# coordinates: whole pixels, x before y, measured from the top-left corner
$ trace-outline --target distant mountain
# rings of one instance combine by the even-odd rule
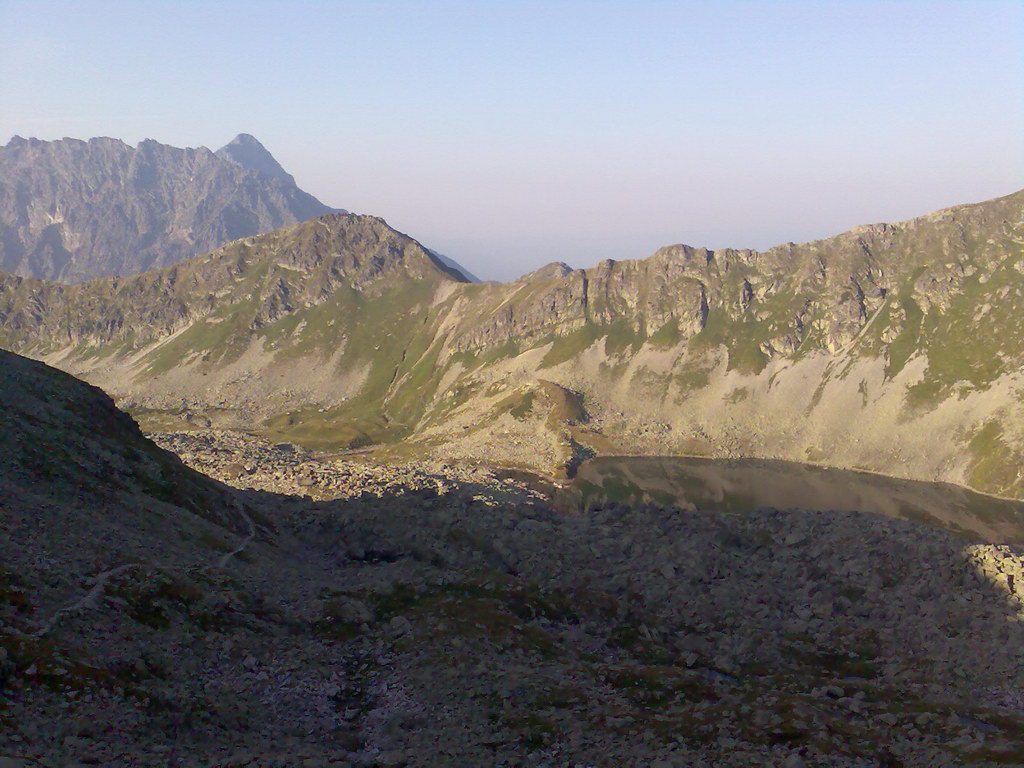
[[[254,137],[243,133],[215,153],[204,147],[181,149],[145,139],[136,148],[112,138],[45,140],[14,138],[0,150],[0,269],[22,276],[73,282],[99,277],[133,274],[176,263],[210,251],[229,241],[265,232],[336,211],[299,189],[292,178]]]
[[[1024,299],[1024,191],[1000,199],[952,208],[905,222],[865,226],[824,240],[757,251],[669,246],[642,260],[603,263],[582,271],[555,263],[511,283],[468,283],[418,243],[371,216],[329,216],[235,243],[175,267],[127,279],[70,286],[0,275],[0,344],[59,366],[106,388],[149,425],[199,423],[260,429],[276,438],[327,447],[394,443],[400,451],[501,462],[553,471],[593,454],[667,454],[788,459],[963,484],[1006,495],[1024,497],[1024,332],[1018,313]]]
[[[428,249],[431,254],[445,266],[457,272],[468,282],[478,283],[482,281],[477,276],[470,272],[455,260],[448,257],[433,250]]]
[[[230,142],[215,153],[218,156],[226,159],[245,169],[250,170],[268,177],[282,180],[290,184],[295,184],[294,177],[287,173],[261,143],[251,135],[243,133],[238,135]]]

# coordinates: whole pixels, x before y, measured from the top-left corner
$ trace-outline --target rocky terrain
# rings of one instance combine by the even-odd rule
[[[192,468],[153,444],[102,392],[35,362],[0,352],[0,485],[0,765],[14,766],[645,766],[996,766],[1024,761],[1024,672],[1017,652],[1024,640],[1024,561],[1017,547],[973,542],[920,524],[853,513],[766,509],[753,513],[703,513],[653,506],[596,508],[585,514],[560,515],[525,487],[482,468],[418,462],[381,467],[231,433],[204,431],[161,436]]]
[[[286,226],[334,211],[297,187],[295,181],[254,137],[243,133],[215,153],[205,147],[182,149],[147,140],[134,147],[112,138],[45,140],[14,138],[0,150],[0,269],[21,276],[73,282],[104,276],[128,275],[171,264],[206,253],[227,242]]]
[[[624,454],[775,458],[884,472],[919,480],[942,480],[1013,498],[1024,494],[1024,338],[1015,308],[1024,296],[1024,193],[941,211],[912,221],[863,227],[829,239],[757,252],[668,246],[645,260],[603,263],[582,271],[555,264],[508,284],[471,284],[417,242],[370,216],[333,215],[230,244],[213,253],[136,277],[68,285],[0,275],[0,345],[73,372],[103,387],[154,432],[206,427],[255,429],[270,438],[321,450],[376,446],[381,458],[479,459],[563,475],[588,456]]]
[[[235,488],[295,496],[304,496],[311,500],[360,500],[420,494],[429,499],[445,495],[456,486],[463,492],[473,491],[475,499],[492,505],[505,502],[523,504],[546,502],[547,496],[527,484],[504,476],[490,467],[419,460],[385,465],[363,460],[357,452],[335,455],[314,453],[292,443],[274,444],[262,438],[235,431],[199,430],[148,435],[157,445],[177,455],[186,465]]]

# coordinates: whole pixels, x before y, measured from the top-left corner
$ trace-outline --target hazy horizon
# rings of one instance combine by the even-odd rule
[[[974,3],[434,3],[146,3],[5,3],[0,13],[0,137],[79,138],[110,136],[135,144],[145,137],[176,146],[220,147],[242,131],[258,138],[303,188],[333,206],[378,216],[485,279],[511,279],[554,260],[585,267],[606,258],[640,258],[667,244],[758,249],[828,236],[861,224],[905,219],[948,206],[1003,196],[1024,187],[1024,6],[994,0]]]

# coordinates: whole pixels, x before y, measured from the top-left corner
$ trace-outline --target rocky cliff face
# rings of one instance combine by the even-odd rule
[[[235,244],[179,266],[125,280],[101,280],[71,287],[13,277],[0,281],[0,342],[98,381],[158,426],[175,420],[261,428],[269,434],[322,447],[380,443],[447,456],[499,460],[547,469],[595,453],[674,453],[792,459],[963,483],[988,491],[1024,495],[1024,333],[1014,310],[1024,298],[1024,198],[1024,191],[997,200],[950,209],[907,222],[863,227],[829,239],[757,252],[670,246],[641,261],[605,262],[585,271],[554,264],[509,284],[464,284],[418,243],[369,217],[331,216]]]
[[[205,148],[179,149],[147,139],[134,148],[116,139],[41,141],[16,137],[0,150],[0,269],[22,276],[72,282],[103,276],[128,275],[172,264],[206,253],[227,242],[303,221],[333,211],[302,190],[256,139],[244,133],[216,153]]]
[[[502,292],[500,308],[460,334],[458,345],[467,349],[544,334],[560,326],[570,330],[588,323],[603,327],[623,320],[638,338],[650,337],[670,323],[687,340],[715,325],[742,325],[757,332],[754,338],[729,338],[737,367],[751,361],[740,359],[739,346],[744,345],[753,361],[762,363],[807,345],[833,352],[850,343],[874,314],[898,295],[918,305],[944,312],[972,276],[995,265],[1017,246],[1024,193],[985,204],[955,208],[901,224],[866,226],[827,240],[781,246],[765,252],[697,249],[681,245],[669,246],[643,261],[605,262],[587,270],[573,270],[554,264],[513,284],[511,301]]]

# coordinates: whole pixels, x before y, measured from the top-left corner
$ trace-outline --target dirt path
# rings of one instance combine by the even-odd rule
[[[54,629],[61,619],[74,613],[95,607],[110,580],[115,576],[133,569],[144,567],[142,563],[131,563],[121,565],[101,573],[95,578],[95,582],[90,590],[81,598],[70,605],[60,609],[35,633],[36,637],[43,637]]]
[[[224,568],[229,560],[245,550],[255,537],[256,531],[255,526],[251,518],[243,508],[239,507],[238,510],[247,524],[248,534],[240,541],[238,546],[234,550],[223,555],[216,563],[216,567],[220,569]]]
[[[35,632],[35,637],[42,637],[50,633],[64,617],[89,609],[95,608],[112,578],[131,570],[146,567],[150,567],[156,570],[165,570],[157,566],[148,566],[142,563],[127,563],[105,571],[96,576],[93,585],[85,595],[73,603],[59,610]],[[246,523],[248,533],[241,540],[236,548],[220,557],[213,567],[220,569],[224,568],[229,560],[245,550],[254,539],[256,534],[255,526],[251,518],[241,507],[239,511]]]

